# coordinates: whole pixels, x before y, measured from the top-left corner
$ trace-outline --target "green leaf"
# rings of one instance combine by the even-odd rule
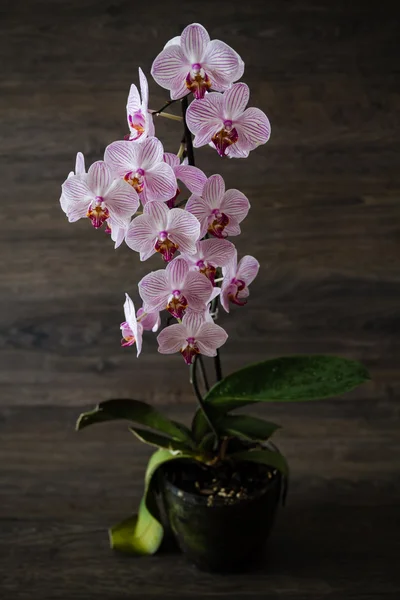
[[[151,515],[146,506],[144,498],[142,498],[139,508],[138,515],[134,515],[128,518],[114,526],[109,530],[110,544],[113,549],[126,553],[132,553],[138,555],[152,555],[157,551],[161,544],[164,532],[161,524]]]
[[[133,427],[128,428],[139,440],[143,442],[157,447],[166,449],[172,451],[187,452],[191,452],[192,446],[165,436],[160,435],[144,429]]]
[[[243,437],[249,440],[267,441],[280,426],[274,423],[266,421],[262,419],[247,415],[226,415],[219,419],[217,422],[218,429],[221,433],[236,436]]]
[[[369,376],[367,369],[359,362],[339,357],[315,355],[311,356],[288,356],[250,365],[231,374],[213,386],[204,399],[214,406],[223,406],[226,413],[233,408],[260,401],[278,401],[283,402],[292,401],[316,400],[343,394],[368,380]]]
[[[257,402],[274,402],[307,401],[322,399],[345,393],[370,379],[367,369],[359,362],[339,357],[318,355],[309,356],[291,356],[274,359],[250,365],[231,374],[213,386],[204,399],[209,406],[208,411],[215,420],[234,409]],[[197,442],[199,440],[210,431],[203,413],[199,409],[195,415],[192,425],[192,435]]]
[[[137,400],[127,399],[113,399],[101,403],[93,410],[80,415],[76,425],[76,429],[80,430],[90,425],[107,421],[122,419],[132,421],[168,435],[174,439],[183,442],[192,443],[192,439],[185,427],[179,426],[159,412],[149,404]]]
[[[184,458],[193,458],[191,453],[181,453],[176,455],[167,450],[161,449],[155,452],[150,458],[146,471],[145,478],[145,488],[144,495],[139,506],[138,515],[134,515],[114,526],[109,531],[111,547],[125,553],[130,553],[138,555],[152,555],[157,551],[161,544],[164,532],[161,524],[159,518],[153,483],[153,478],[157,470],[160,466],[168,461],[177,460]]]
[[[284,457],[280,452],[266,449],[264,450],[253,450],[237,452],[229,455],[229,458],[233,458],[237,460],[247,461],[265,464],[280,471],[284,476],[288,477],[289,471],[288,463]]]

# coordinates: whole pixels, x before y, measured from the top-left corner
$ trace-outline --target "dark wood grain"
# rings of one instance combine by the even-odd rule
[[[0,177],[2,193],[0,256],[0,600],[34,599],[202,598],[324,600],[399,600],[400,588],[398,569],[400,479],[399,403],[400,381],[400,172],[399,168],[400,94],[398,58],[399,8],[389,1],[240,0],[139,4],[130,0],[2,0],[0,8]],[[119,347],[119,327],[125,290],[135,297],[136,283],[148,270],[161,267],[157,257],[143,264],[126,246],[115,252],[103,233],[91,229],[86,221],[69,226],[59,207],[60,184],[73,166],[76,151],[84,151],[89,163],[102,157],[105,146],[126,133],[124,109],[129,85],[136,80],[139,65],[149,74],[152,59],[180,26],[195,21],[203,22],[213,36],[233,45],[246,61],[245,81],[251,86],[251,103],[264,109],[272,123],[272,140],[245,161],[221,161],[208,147],[196,152],[196,163],[209,174],[221,172],[229,187],[240,188],[253,205],[238,242],[240,254],[254,254],[263,264],[248,306],[220,319],[230,336],[222,354],[225,373],[249,361],[292,353],[323,352],[357,358],[369,367],[374,381],[346,398],[319,404],[262,407],[261,414],[285,425],[277,440],[288,457],[293,472],[288,506],[280,515],[265,568],[252,576],[225,578],[199,574],[179,556],[158,556],[148,560],[129,559],[109,552],[105,528],[126,515],[139,500],[147,451],[117,424],[73,434],[74,419],[81,410],[111,396],[132,396],[161,405],[173,417],[189,420],[194,401],[183,361],[179,356],[159,356],[151,333],[139,362],[132,350]],[[176,151],[181,134],[177,124],[157,119],[157,133],[168,151]],[[160,108],[168,95],[150,81],[151,108]]]

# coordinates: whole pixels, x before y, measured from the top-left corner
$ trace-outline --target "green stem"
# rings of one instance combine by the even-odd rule
[[[202,373],[202,376],[205,388],[207,392],[208,392],[210,388],[208,380],[207,374],[202,355],[201,356],[200,354],[198,359],[200,364],[200,368]]]
[[[198,355],[196,355],[193,362],[190,366],[190,382],[193,386],[194,390],[199,406],[205,417],[211,430],[215,436],[218,441],[218,434],[208,414],[204,400],[200,392],[197,381],[197,371],[196,371]]]

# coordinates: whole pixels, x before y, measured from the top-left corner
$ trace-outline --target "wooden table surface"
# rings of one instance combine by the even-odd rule
[[[129,0],[2,0],[0,10],[0,178],[2,191],[0,269],[0,600],[158,598],[232,598],[317,600],[396,600],[400,597],[399,557],[400,445],[399,435],[400,349],[400,174],[399,163],[400,97],[398,52],[399,10],[390,1],[267,0],[139,3]],[[115,252],[103,234],[92,230],[85,221],[69,226],[58,205],[61,183],[73,166],[75,152],[83,150],[89,163],[100,159],[106,145],[126,133],[124,108],[130,83],[137,80],[138,65],[148,73],[153,58],[182,25],[202,21],[213,37],[225,40],[244,57],[252,104],[265,110],[272,123],[272,140],[245,161],[220,161],[208,147],[197,152],[198,165],[209,174],[221,172],[229,187],[238,187],[253,204],[238,243],[240,254],[254,254],[263,264],[246,308],[220,320],[230,335],[222,356],[225,373],[249,361],[293,353],[338,354],[362,360],[371,371],[372,382],[347,397],[321,403],[262,407],[257,412],[285,426],[276,439],[290,461],[292,476],[287,507],[280,512],[265,567],[255,574],[226,577],[200,574],[179,555],[163,555],[141,560],[115,555],[108,548],[106,528],[130,513],[140,500],[147,451],[118,423],[75,434],[74,421],[80,411],[112,396],[133,397],[157,404],[170,415],[189,422],[194,400],[180,356],[160,357],[150,335],[139,363],[131,350],[119,347],[119,327],[125,290],[135,296],[136,282],[150,269],[160,268],[157,259],[142,264],[126,246]],[[157,119],[157,132],[168,151],[176,151],[180,133],[175,123]],[[159,109],[168,95],[150,81],[151,108]]]

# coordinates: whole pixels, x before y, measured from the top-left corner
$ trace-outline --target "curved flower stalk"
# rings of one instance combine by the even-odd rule
[[[176,192],[176,179],[173,169],[163,161],[163,147],[160,141],[154,137],[148,137],[140,145],[127,141],[117,141],[110,144],[105,151],[105,161],[117,176],[121,177],[135,189],[143,205],[150,201],[158,200],[163,201],[169,200]]]
[[[226,267],[233,259],[236,252],[235,246],[227,240],[219,239],[206,239],[196,243],[196,251],[193,255],[182,254],[191,269],[203,274],[210,280],[213,285],[215,284],[216,271],[218,267]]]
[[[163,88],[170,90],[171,98],[175,100],[192,92],[195,98],[202,99],[207,91],[211,88],[220,92],[229,89],[232,83],[240,79],[244,70],[244,63],[238,54],[224,42],[217,40],[210,41],[210,36],[202,25],[195,23],[186,27],[180,36],[171,39],[153,62],[151,73],[156,82]]]
[[[180,351],[187,365],[192,363],[196,355],[201,354],[211,357],[216,356],[218,350],[226,341],[228,336],[223,328],[208,320],[203,313],[198,313],[190,311],[184,316],[181,323],[172,325],[163,329],[157,338],[159,345],[158,351],[163,354],[172,354]]]
[[[140,67],[139,69],[140,95],[136,85],[132,83],[130,90],[126,107],[127,113],[127,121],[130,132],[126,139],[141,143],[148,137],[154,136],[155,131],[153,119],[148,109],[149,95],[149,91],[147,79]]]
[[[136,315],[134,304],[127,292],[124,307],[125,321],[121,323],[120,327],[122,334],[121,346],[131,346],[136,344],[137,356],[141,354],[142,347],[143,330],[149,330],[156,332],[160,324],[159,312],[145,312],[143,308],[139,309]]]
[[[196,195],[191,196],[186,206],[186,210],[195,216],[199,221],[201,226],[200,237],[202,237],[207,233],[219,238],[223,238],[229,235],[234,236],[239,235],[241,231],[239,224],[247,215],[250,208],[250,204],[246,196],[236,189],[231,189],[225,192],[225,183],[221,176],[216,174],[209,178],[204,186],[201,197]]]
[[[215,148],[221,157],[225,156],[239,158],[246,158],[252,150],[269,140],[271,130],[269,121],[264,112],[257,108],[246,108],[249,100],[249,87],[243,83],[234,84],[225,94],[210,93],[201,102],[197,100],[191,103],[187,111],[187,123],[190,130],[195,136],[193,144],[195,148],[210,144]]]
[[[198,168],[188,164],[186,159],[181,163],[179,158],[177,155],[170,153],[164,153],[164,161],[173,169],[176,179],[182,182],[192,194],[197,194],[201,195],[204,185],[207,180],[207,176]],[[175,195],[166,203],[169,208],[174,208],[176,199],[180,193],[179,187],[177,187]]]
[[[247,298],[249,295],[249,291],[248,287],[253,281],[257,275],[259,270],[259,262],[253,257],[248,255],[243,257],[237,264],[237,252],[235,252],[234,258],[228,266],[223,268],[223,280],[221,288],[221,303],[226,312],[229,312],[229,302],[242,306],[247,303]]]
[[[145,205],[143,214],[132,220],[128,228],[125,240],[128,246],[134,250],[140,252],[140,260],[145,261],[158,251],[166,262],[171,261],[177,251],[193,254],[196,250],[196,245],[200,232],[200,224],[195,217],[183,209],[175,208],[170,210],[165,203],[153,201]]]
[[[213,284],[197,271],[190,271],[189,265],[184,258],[178,257],[169,263],[166,268],[149,273],[139,283],[139,293],[144,303],[144,309],[149,312],[157,312],[165,308],[173,316],[178,319],[182,318],[188,308],[205,313],[206,305],[214,296]],[[220,294],[220,289],[216,287],[216,293]]]
[[[67,179],[75,175],[79,176],[86,174],[85,166],[85,162],[84,155],[79,151],[76,156],[75,171],[71,171],[68,175]],[[68,201],[62,192],[60,199],[60,204],[62,209],[64,213],[67,213]]]
[[[96,229],[101,227],[105,221],[112,226],[125,227],[132,216],[138,209],[139,201],[136,191],[125,182],[120,179],[115,179],[109,167],[102,161],[98,161],[91,166],[87,174],[80,174],[69,177],[62,186],[62,193],[66,202],[66,213],[70,222],[74,222],[82,218],[88,217]]]

